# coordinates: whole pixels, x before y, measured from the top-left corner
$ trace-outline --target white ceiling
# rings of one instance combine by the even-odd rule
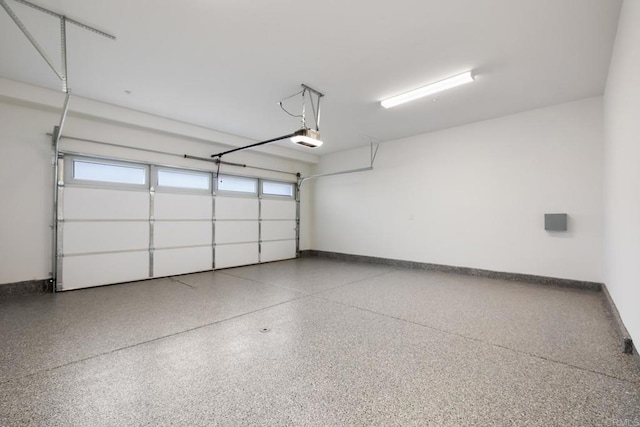
[[[325,145],[313,153],[322,154],[368,144],[370,138],[386,141],[603,93],[621,2],[617,0],[397,0],[391,2],[364,0],[108,0],[32,0],[38,4],[116,35],[115,42],[70,25],[68,30],[69,82],[74,94],[263,141],[299,129],[299,120],[285,115],[275,102],[298,91],[303,82],[327,94],[322,101],[321,132]],[[58,80],[4,11],[0,10],[0,73],[2,77],[52,88],[60,88]],[[387,110],[379,106],[379,100],[472,68],[476,74],[476,82],[439,94],[436,102],[429,98]],[[59,21],[11,0],[6,0],[49,53],[59,62]],[[300,97],[285,103],[294,112],[300,112]]]

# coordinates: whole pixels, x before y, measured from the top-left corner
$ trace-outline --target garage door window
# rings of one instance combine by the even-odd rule
[[[219,175],[217,182],[218,186],[217,190],[224,193],[225,192],[249,195],[257,195],[258,184],[258,180],[253,178],[241,177],[225,175]]]
[[[211,193],[211,174],[204,172],[200,173],[196,172],[168,169],[156,169],[156,180],[158,189],[163,188],[189,190],[200,192]]]
[[[261,181],[262,185],[262,195],[271,196],[275,196],[291,198],[294,196],[294,184],[292,183],[269,181],[265,181]]]
[[[67,181],[78,183],[89,183],[105,185],[123,185],[128,186],[143,187],[148,185],[148,167],[141,165],[80,159],[73,158],[71,161],[71,173],[67,177]]]

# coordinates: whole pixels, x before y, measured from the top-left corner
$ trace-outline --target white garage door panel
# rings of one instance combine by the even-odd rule
[[[296,235],[296,221],[263,221],[261,224],[261,241],[269,240],[290,239],[295,239]]]
[[[259,263],[258,243],[249,243],[245,244],[237,244],[216,246],[215,253],[215,268],[217,269],[244,265],[255,264]]]
[[[90,188],[70,187],[65,187],[62,202],[64,209],[64,219],[149,219],[149,193],[144,191],[134,191]]]
[[[291,240],[291,241],[263,242],[261,248],[261,262],[267,262],[286,259],[291,259],[296,257],[296,244],[295,240]]]
[[[262,200],[255,194],[221,192],[217,195],[198,192],[165,191],[167,187],[158,187],[155,192],[118,185],[86,187],[74,181],[62,189],[60,202],[61,212],[60,231],[62,254],[60,260],[59,289],[66,290],[141,280],[152,277],[162,277],[261,263],[296,257],[296,215],[297,205],[294,199],[265,196]],[[152,166],[149,180],[155,182],[157,177]]]
[[[195,219],[212,219],[212,196],[208,195],[173,194],[169,193],[155,193],[154,199],[154,217],[157,219],[172,219],[176,220]]]
[[[78,256],[64,257],[64,267],[62,273],[62,290],[67,290],[139,280],[148,278],[149,268],[149,252],[134,252]]]
[[[63,250],[65,254],[90,253],[129,250],[148,250],[149,246],[149,222],[65,222],[62,229],[63,233]]]
[[[296,216],[296,202],[293,200],[277,200],[263,199],[261,206],[261,219],[290,219],[295,220]]]
[[[215,201],[216,219],[229,219],[233,220],[248,219],[258,219],[259,211],[258,198],[254,199],[238,197],[222,197],[218,196]]]
[[[162,249],[154,251],[154,276],[159,277],[183,274],[209,270],[212,270],[212,247],[199,247],[197,248]]]
[[[156,221],[154,224],[154,246],[157,248],[165,248],[181,246],[212,245],[212,225],[211,221],[181,221],[183,222],[172,221],[160,222]]]
[[[215,235],[216,243],[221,244],[230,243],[253,242],[258,242],[259,238],[259,229],[257,221],[216,221],[215,226]]]

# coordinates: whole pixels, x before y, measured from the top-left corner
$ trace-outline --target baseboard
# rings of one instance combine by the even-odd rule
[[[41,280],[34,280],[4,284],[0,284],[0,297],[15,296],[30,295],[46,293],[50,293],[53,292],[52,284],[50,279],[45,279]]]
[[[640,367],[640,358],[636,349],[635,348],[633,341],[624,324],[620,316],[616,306],[605,284],[603,285],[602,290],[605,297],[605,305],[613,321],[616,331],[621,339],[623,352],[625,353],[634,355]]]
[[[300,253],[300,257],[320,257],[348,261],[378,264],[405,268],[420,269],[461,274],[465,275],[497,279],[509,280],[530,283],[595,291],[601,291],[603,283],[540,276],[525,274],[504,272],[464,267],[392,259],[340,253],[315,250],[305,250]]]

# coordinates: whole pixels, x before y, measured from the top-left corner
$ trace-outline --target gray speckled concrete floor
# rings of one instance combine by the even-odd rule
[[[640,425],[640,375],[630,356],[623,355],[599,293],[447,274],[310,258],[63,293],[0,299],[0,425],[100,426],[105,425],[302,425],[306,426],[405,425]]]

